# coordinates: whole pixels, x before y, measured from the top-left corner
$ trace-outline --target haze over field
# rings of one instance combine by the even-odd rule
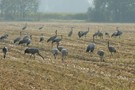
[[[89,6],[90,7],[92,4],[92,0],[41,0],[40,3],[39,11],[40,10],[42,12],[63,12],[70,13],[68,12],[74,13],[78,13],[87,12]]]

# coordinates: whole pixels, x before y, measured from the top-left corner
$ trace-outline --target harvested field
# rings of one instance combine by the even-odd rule
[[[25,22],[0,22],[0,36],[6,33],[9,35],[7,39],[0,41],[0,48],[7,46],[9,49],[9,53],[8,51],[7,56],[4,60],[2,51],[1,49],[0,58],[0,90],[134,90],[135,88],[135,24],[116,24],[108,23],[110,24],[104,23],[47,23],[31,22],[27,22],[27,29],[22,31],[23,37],[27,33],[32,34],[32,43],[28,46],[21,45],[17,45],[13,44],[13,40],[18,37],[22,28],[25,24]],[[51,43],[46,42],[49,37],[54,35],[55,30],[58,30],[58,35],[63,35],[63,39],[60,43],[60,45],[68,49],[68,56],[64,59],[65,63],[62,63],[61,58],[61,52],[55,60],[51,52]],[[86,48],[88,44],[93,42],[92,35],[98,30],[105,32],[109,32],[111,35],[115,31],[117,26],[118,26],[123,33],[122,38],[117,37],[111,38],[104,36],[103,40],[99,38],[95,39],[96,49],[95,47],[94,53],[86,53]],[[45,58],[44,60],[36,54],[35,59],[32,55],[31,59],[29,54],[24,54],[25,47],[35,47],[39,48],[40,52]],[[118,52],[111,57],[107,47],[107,41],[109,40],[111,45],[115,47]],[[101,62],[96,52],[100,49],[105,50],[105,62]],[[77,35],[78,31],[87,31],[89,26],[90,30],[86,38],[84,37],[79,39]],[[74,27],[73,36],[67,37],[68,32],[71,30],[71,27]],[[43,43],[39,42],[39,39],[42,33],[44,34],[45,40]],[[37,29],[44,24],[44,27],[41,31]],[[56,44],[53,45],[56,47]]]

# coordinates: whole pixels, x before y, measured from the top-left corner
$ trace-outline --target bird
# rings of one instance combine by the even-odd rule
[[[59,46],[59,43],[57,43],[57,48],[59,51],[60,53],[61,51],[64,47],[65,46]]]
[[[116,31],[110,36],[112,37],[116,36],[115,37],[119,36],[119,39],[122,34],[123,34],[122,31],[119,30],[119,27],[116,27]]]
[[[99,30],[93,34],[93,37],[97,37],[100,31]]]
[[[104,56],[105,54],[103,50],[99,50],[97,53],[99,56],[101,61],[104,61]]]
[[[87,47],[86,52],[93,52],[96,46],[96,44],[94,43],[90,43]]]
[[[82,35],[86,37],[86,35],[87,35],[89,31],[89,27],[88,26],[88,30],[84,32],[83,33]]]
[[[31,39],[27,38],[20,40],[18,45],[22,44],[26,44],[27,46],[31,43]]]
[[[25,30],[27,27],[27,22],[23,28],[22,26],[22,30]]]
[[[104,33],[100,32],[98,33],[98,37],[99,37],[103,39],[103,34]]]
[[[23,38],[23,39],[27,39],[28,38],[32,39],[32,35],[27,33]]]
[[[75,27],[71,27],[71,31],[68,33],[68,37],[71,37],[73,33],[73,28]]]
[[[1,40],[7,39],[8,38],[8,34],[5,34],[1,36],[0,39]]]
[[[83,36],[85,36],[86,39],[86,35],[87,35],[89,31],[89,27],[87,31],[79,31],[78,33],[78,37],[81,38]]]
[[[51,51],[54,57],[55,60],[56,58],[56,57],[58,54],[58,49],[56,48],[52,48],[52,50]]]
[[[44,37],[43,34],[41,34],[39,42],[43,42],[44,41]]]
[[[20,34],[21,37],[22,35],[22,31],[21,30],[19,34]]]
[[[64,47],[63,46],[59,46],[59,43],[57,43],[57,48],[52,48],[52,50],[51,50],[55,60],[57,58],[55,57],[59,54],[58,53],[62,51],[63,48],[64,50]]]
[[[35,59],[35,54],[37,54],[43,59],[45,58],[39,53],[39,49],[37,48],[31,47],[33,48],[27,48],[24,50],[24,54],[27,53],[27,54],[31,54],[31,57],[33,54]]]
[[[107,32],[105,32],[105,36],[110,37],[109,33]]]
[[[116,53],[116,49],[111,45],[110,44],[109,40],[108,43],[108,49],[112,56],[113,54],[111,53]]]
[[[55,41],[58,45],[59,43],[63,38],[62,34],[61,37],[62,38],[57,37],[53,40],[52,41],[52,47],[54,42],[55,44]]]
[[[18,37],[14,39],[14,43],[16,43],[20,41],[21,39],[20,35],[19,37]]]
[[[6,55],[8,51],[8,47],[4,47],[3,46],[2,51],[4,55],[3,58],[6,58]]]
[[[41,35],[39,42],[43,42],[44,41],[44,37],[42,36]]]
[[[55,35],[50,37],[47,41],[48,42],[53,41],[57,36],[57,29],[55,32]]]
[[[65,48],[64,47],[61,51],[62,58],[62,62],[64,62],[64,58],[68,55],[68,50]]]
[[[84,32],[83,31],[79,31],[78,33],[78,37],[81,38],[82,37]]]
[[[103,39],[103,33],[102,32],[98,30],[98,31],[93,34],[93,43],[95,40],[95,36],[97,39],[97,36]]]
[[[97,35],[98,36],[100,31],[99,30],[93,34],[93,43],[95,40],[95,36],[97,39]]]
[[[43,24],[40,28],[39,26],[39,30],[43,29],[44,27],[44,26]]]

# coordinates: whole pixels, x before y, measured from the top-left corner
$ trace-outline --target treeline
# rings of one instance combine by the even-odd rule
[[[3,20],[27,20],[31,19],[31,17],[35,16],[37,13],[38,12],[39,0],[0,0],[0,19]]]
[[[97,22],[135,22],[135,0],[94,0],[93,5],[94,3],[94,6],[89,8],[87,13],[88,17],[88,20],[94,22],[92,21]]]
[[[39,20],[45,21],[48,20],[86,20],[87,18],[87,17],[86,13],[78,13],[74,14],[62,13],[39,13],[38,17],[39,15]]]
[[[6,20],[23,21],[44,21],[52,19],[57,20],[82,20],[92,22],[135,22],[135,0],[93,0],[93,5],[90,7],[88,9],[86,13],[69,14],[61,13],[42,13],[38,12],[39,4],[40,0],[0,0],[0,20]]]
[[[51,19],[55,20],[59,20],[57,19],[62,20],[86,20],[87,18],[86,13],[71,14],[59,13],[44,13],[38,12],[39,8],[39,6],[40,0],[0,0],[0,18],[1,22],[2,20],[6,21],[5,20],[11,21],[15,20],[13,21],[40,21],[53,20]]]

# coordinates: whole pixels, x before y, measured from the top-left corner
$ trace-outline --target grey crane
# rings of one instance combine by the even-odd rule
[[[109,40],[108,43],[108,49],[112,56],[113,54],[111,53],[116,53],[116,49],[111,45],[110,44]]]
[[[43,42],[44,41],[44,37],[43,34],[41,34],[39,42]]]
[[[93,34],[93,37],[97,37],[100,31],[99,30]]]
[[[93,34],[93,43],[95,40],[95,36],[97,38],[98,35],[100,31],[99,30]]]
[[[59,43],[57,43],[57,48],[61,53],[61,50],[65,47],[63,46],[59,46]]]
[[[83,31],[79,31],[78,33],[78,37],[81,38],[82,37],[84,32]]]
[[[8,34],[5,34],[1,36],[0,39],[1,40],[7,39],[8,38]]]
[[[19,41],[19,45],[22,44],[26,44],[27,46],[31,43],[31,39],[28,38],[24,38],[26,39],[23,39]]]
[[[23,28],[22,26],[22,30],[26,30],[27,26],[27,22]]]
[[[43,24],[40,28],[39,26],[39,30],[41,30],[45,27],[44,26]]]
[[[116,27],[116,31],[110,36],[112,37],[116,36],[115,37],[119,36],[119,39],[122,34],[123,34],[122,31],[119,30],[119,27]]]
[[[57,58],[55,57],[59,54],[58,53],[62,51],[63,48],[64,50],[64,47],[63,46],[59,46],[59,43],[57,43],[57,48],[54,48],[51,50],[55,60]]]
[[[105,32],[105,36],[110,37],[109,33],[107,32]]]
[[[71,27],[71,31],[68,33],[68,37],[71,37],[73,33],[73,28],[75,27]]]
[[[56,57],[58,54],[58,49],[56,48],[52,48],[52,50],[51,51],[54,57],[55,60],[56,58]]]
[[[63,38],[62,34],[61,37],[62,38],[57,37],[53,40],[52,41],[52,47],[54,42],[55,44],[55,41],[58,45],[59,43]]]
[[[21,39],[20,35],[19,37],[18,37],[14,39],[14,43],[16,43],[20,41]]]
[[[100,32],[98,33],[98,37],[99,37],[103,39],[103,34],[104,33]]]
[[[103,33],[102,32],[98,30],[98,31],[93,34],[93,43],[95,40],[95,36],[97,39],[97,36],[103,39]]]
[[[89,28],[88,26],[88,30],[84,32],[83,31],[83,36],[85,36],[86,38],[86,36],[89,32]]]
[[[99,56],[101,61],[104,61],[104,56],[105,54],[103,50],[99,50],[97,53]]]
[[[27,36],[26,34],[23,38],[23,40],[29,38],[28,34]]]
[[[90,43],[87,47],[86,52],[93,52],[96,46],[96,44],[94,43]]]
[[[87,37],[85,36],[87,35],[89,31],[89,27],[87,31],[79,31],[78,33],[78,37],[81,38],[83,36]]]
[[[3,58],[6,58],[6,55],[8,51],[8,47],[4,47],[3,46],[2,51],[4,55]]]
[[[43,42],[44,40],[44,36],[41,36],[39,42]]]
[[[26,48],[24,52],[24,54],[27,53],[27,54],[31,54],[31,57],[33,54],[35,59],[35,54],[37,54],[43,59],[45,58],[39,53],[39,49],[37,48],[32,48],[34,47],[30,48]]]
[[[24,36],[23,39],[27,39],[28,38],[32,39],[32,35],[30,35],[32,34],[28,35],[28,32],[27,35]]]
[[[64,62],[64,58],[68,55],[68,50],[65,48],[64,47],[61,51],[62,58],[62,62]]]
[[[50,37],[47,41],[48,42],[53,41],[57,36],[57,29],[55,32],[55,35]]]

